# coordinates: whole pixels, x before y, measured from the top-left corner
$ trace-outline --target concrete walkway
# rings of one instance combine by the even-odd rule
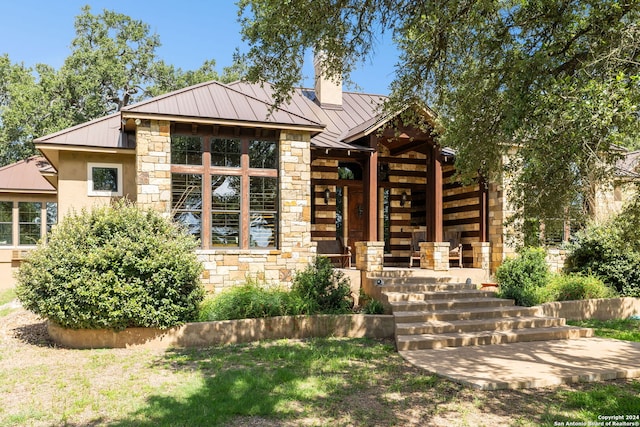
[[[580,338],[582,339],[514,343],[508,344],[465,347],[452,347],[430,350],[403,351],[399,353],[410,363],[455,382],[486,390],[542,387],[574,382],[585,382],[624,378],[640,377],[640,343],[598,338]]]

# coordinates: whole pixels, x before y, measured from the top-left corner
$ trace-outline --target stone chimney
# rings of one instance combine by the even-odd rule
[[[322,108],[333,109],[342,109],[342,78],[339,76],[337,82],[331,79],[326,77],[323,71],[322,63],[325,56],[324,52],[319,52],[314,55],[315,88],[315,94],[319,104]]]

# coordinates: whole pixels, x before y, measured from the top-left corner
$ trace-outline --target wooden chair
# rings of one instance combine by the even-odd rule
[[[450,263],[453,260],[457,260],[458,265],[459,269],[463,267],[463,247],[461,241],[461,232],[456,231],[446,233],[446,239],[450,244],[449,259]]]
[[[413,264],[413,261],[417,259],[418,263],[418,266],[420,266],[420,249],[419,244],[422,242],[426,242],[426,230],[412,230],[412,235],[411,252],[409,262],[409,268],[412,268]]]
[[[345,268],[351,268],[351,260],[352,256],[350,247],[343,245],[342,239],[337,239],[335,240],[325,240],[317,241],[317,255],[326,257],[334,261],[338,261],[340,267]]]

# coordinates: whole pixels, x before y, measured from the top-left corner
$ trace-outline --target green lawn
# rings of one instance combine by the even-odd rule
[[[9,290],[0,291],[0,306],[1,306],[14,300],[16,297],[15,291],[13,289],[9,289]],[[0,317],[1,317],[7,314],[12,310],[8,308],[6,308],[2,309],[1,307],[0,310]]]
[[[0,426],[42,425],[189,426],[197,425],[242,426],[310,425],[315,426],[423,426],[525,426],[552,425],[559,421],[598,421],[598,415],[640,414],[640,381],[622,380],[599,383],[578,384],[546,389],[489,391],[477,391],[444,380],[408,365],[395,351],[392,342],[366,339],[315,339],[300,341],[286,340],[200,349],[175,349],[167,351],[138,349],[72,350],[53,347],[46,342],[43,323],[33,319],[25,327],[24,310],[14,310],[0,320]]]
[[[640,342],[640,320],[632,319],[618,319],[614,320],[609,320],[605,321],[597,320],[571,321],[566,323],[577,326],[593,328],[596,336],[600,337],[616,339],[636,342]]]

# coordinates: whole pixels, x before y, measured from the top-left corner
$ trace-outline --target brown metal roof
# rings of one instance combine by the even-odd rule
[[[77,146],[109,148],[129,148],[121,130],[121,113],[117,113],[74,126],[55,133],[38,138],[33,141],[37,144],[53,144]]]
[[[324,149],[358,150],[369,151],[373,149],[345,142],[343,136],[351,130],[364,122],[375,121],[379,116],[380,108],[385,100],[385,96],[348,92],[343,92],[343,102],[342,109],[323,109],[315,102],[315,95],[314,90],[299,88],[294,90],[291,101],[283,106],[286,110],[326,125],[325,129],[320,133],[312,137],[311,142],[314,147]],[[236,82],[229,85],[229,86],[254,97],[260,99],[269,104],[273,101],[273,88],[268,84],[261,85],[242,82]]]
[[[56,189],[51,184],[48,180],[41,175],[40,170],[48,168],[51,165],[42,157],[38,156],[34,156],[27,159],[0,168],[0,192],[43,193],[56,193]]]
[[[324,126],[321,121],[315,119],[285,108],[278,108],[269,112],[272,104],[261,98],[257,98],[236,88],[215,81],[211,81],[153,98],[147,101],[124,107],[121,111],[127,116],[135,116],[128,113],[144,113],[148,114],[190,118],[227,120],[228,121],[278,125],[282,127],[299,127],[310,128],[321,131]]]

